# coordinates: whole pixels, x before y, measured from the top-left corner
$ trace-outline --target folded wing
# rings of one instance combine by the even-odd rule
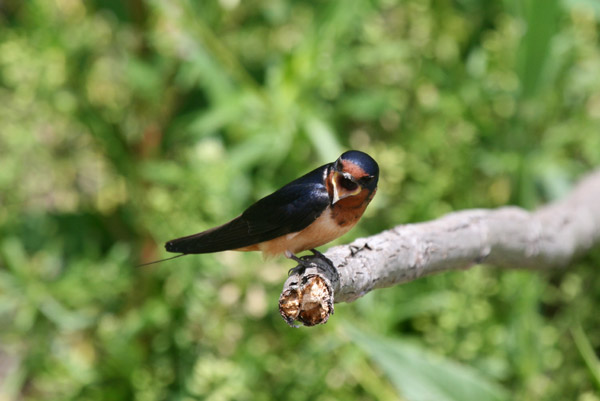
[[[291,233],[301,231],[317,219],[329,205],[329,196],[323,182],[323,168],[327,166],[322,166],[285,186],[272,194],[260,200],[251,206],[238,217],[225,224],[200,233],[168,241],[165,246],[167,251],[188,254],[209,253],[242,248],[273,239]]]

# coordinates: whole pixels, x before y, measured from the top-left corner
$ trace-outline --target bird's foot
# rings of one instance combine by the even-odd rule
[[[324,256],[324,254],[314,248],[310,249],[310,250],[313,254],[314,255],[324,259],[330,260]]]
[[[309,262],[304,259],[300,257],[298,257],[289,251],[285,251],[285,256],[290,259],[295,261],[299,265],[294,268],[291,268],[288,272],[288,276],[290,276],[294,274],[302,275],[306,269],[310,266],[310,262]]]
[[[303,269],[307,268],[303,265],[302,259],[298,257],[288,250],[284,251],[284,256],[289,259],[293,260],[299,264],[294,268],[288,269],[288,276],[290,276],[293,274],[300,273],[301,275],[302,271],[297,271],[302,267]]]
[[[304,264],[300,261],[298,265],[295,267],[288,270],[288,277],[294,275],[302,275],[306,269],[309,265],[306,265]]]
[[[323,254],[315,249],[311,249],[312,255],[308,255],[300,257],[295,256],[294,254],[288,251],[284,252],[286,257],[293,260],[299,264],[293,268],[288,271],[288,276],[295,274],[302,275],[307,268],[311,267],[315,267],[321,270],[327,270],[333,273],[334,276],[339,278],[339,274],[332,261]]]
[[[368,250],[372,250],[368,243],[366,243],[361,247],[354,245],[349,245],[351,253],[352,258],[353,257],[360,252],[366,249]]]
[[[286,258],[291,259],[297,262],[297,263],[301,263],[302,261],[302,259],[294,255],[291,251],[287,250],[284,253],[284,255]]]

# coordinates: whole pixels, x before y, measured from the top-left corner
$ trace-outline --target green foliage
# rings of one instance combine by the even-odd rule
[[[390,378],[399,391],[406,399],[418,401],[464,401],[475,400],[479,401],[508,399],[504,391],[473,370],[455,363],[441,359],[406,341],[392,340],[362,333],[349,326],[347,329],[352,339],[365,350]]]
[[[166,256],[161,245],[165,240],[211,227],[237,215],[252,202],[319,164],[334,160],[343,149],[356,148],[370,152],[382,169],[379,192],[360,224],[339,243],[398,224],[432,219],[454,210],[511,204],[532,208],[566,194],[579,176],[600,164],[600,61],[598,5],[593,0],[461,1],[383,0],[332,1],[52,0],[8,0],[0,3],[0,387],[0,399],[59,400],[305,400],[422,398],[439,385],[464,380],[478,383],[473,392],[487,388],[512,400],[599,400],[597,355],[600,345],[598,250],[563,272],[496,271],[485,267],[431,277],[391,289],[378,290],[351,304],[338,304],[334,318],[323,328],[292,330],[278,317],[276,300],[290,264],[282,259],[263,261],[259,255],[230,253],[187,257],[139,269],[134,265]],[[345,333],[349,320],[362,334],[363,342]],[[412,373],[415,382],[404,383],[398,372]],[[420,355],[435,354],[442,359],[420,360]],[[425,382],[423,393],[409,385]]]
[[[579,351],[596,383],[596,386],[600,388],[600,361],[596,355],[593,349],[581,327],[582,326],[577,326],[572,332],[573,337],[576,345]]]

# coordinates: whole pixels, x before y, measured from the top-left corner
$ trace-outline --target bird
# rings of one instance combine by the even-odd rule
[[[359,220],[376,193],[379,175],[379,167],[376,161],[366,153],[356,150],[345,151],[335,162],[323,165],[292,181],[271,194],[255,202],[237,217],[224,224],[199,233],[170,240],[165,243],[165,251],[182,254],[168,259],[193,254],[203,254],[230,250],[241,251],[261,251],[265,257],[280,255],[301,262],[296,254],[310,249],[316,255],[323,256],[316,248],[334,240],[349,231]]]

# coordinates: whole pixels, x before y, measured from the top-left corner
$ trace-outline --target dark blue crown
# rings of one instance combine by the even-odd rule
[[[352,162],[360,167],[368,174],[377,178],[379,174],[379,167],[376,161],[372,157],[367,154],[363,152],[354,150],[349,151],[345,152],[338,158],[348,161]]]

